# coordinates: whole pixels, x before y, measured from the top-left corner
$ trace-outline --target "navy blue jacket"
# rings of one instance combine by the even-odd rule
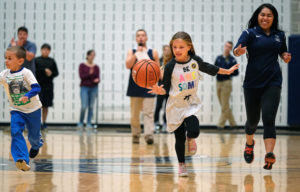
[[[269,86],[276,86],[281,87],[282,81],[282,73],[278,61],[278,56],[287,51],[286,40],[284,32],[280,31],[272,30],[268,36],[259,26],[255,26],[257,27],[246,29],[241,35],[235,47],[235,48],[240,44],[242,44],[242,47],[247,46],[247,52],[248,62],[244,82],[244,88],[261,88]]]
[[[238,63],[232,55],[228,55],[226,58],[222,55],[220,55],[216,58],[215,63],[215,65],[221,68],[228,69]],[[217,74],[217,81],[221,81],[230,80],[232,76],[235,76],[239,74],[239,72],[240,71],[236,70],[230,75],[227,75]]]

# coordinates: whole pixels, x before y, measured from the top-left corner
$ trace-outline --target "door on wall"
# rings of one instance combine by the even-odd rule
[[[300,126],[300,35],[291,35],[289,38],[289,52],[290,52],[292,56],[292,60],[291,61],[288,65],[288,124],[291,126]]]

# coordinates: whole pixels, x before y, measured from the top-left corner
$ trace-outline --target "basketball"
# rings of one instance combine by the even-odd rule
[[[132,69],[132,76],[135,83],[139,86],[145,88],[149,88],[156,84],[158,81],[160,77],[160,67],[153,60],[143,59],[134,64],[133,68]]]

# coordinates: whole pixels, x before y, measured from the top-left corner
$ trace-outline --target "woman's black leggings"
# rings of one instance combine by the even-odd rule
[[[175,130],[175,148],[177,156],[179,163],[184,163],[185,161],[185,146],[186,136],[189,138],[197,138],[199,135],[200,130],[199,123],[199,122],[196,116],[192,116],[185,118],[183,122],[180,126],[180,127]]]
[[[260,88],[244,88],[244,93],[246,110],[247,118],[245,129],[246,134],[252,135],[256,132],[257,126],[259,122],[261,111],[262,113],[262,118],[264,129],[264,139],[271,138],[277,139],[276,138],[275,121],[278,107],[280,101],[281,87],[271,86],[270,87]]]

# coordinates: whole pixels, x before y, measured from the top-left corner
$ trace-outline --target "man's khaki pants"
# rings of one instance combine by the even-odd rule
[[[132,135],[135,136],[140,136],[141,132],[140,119],[140,113],[142,110],[143,114],[144,133],[144,135],[153,135],[154,127],[154,117],[155,101],[155,97],[151,98],[135,97],[130,97],[131,115],[131,122],[130,120]]]
[[[236,126],[236,123],[231,111],[229,103],[230,96],[232,91],[232,80],[227,80],[223,81],[217,81],[217,94],[221,107],[221,115],[219,119],[218,126],[219,127],[224,128],[226,121],[228,120],[230,124],[230,126]]]

